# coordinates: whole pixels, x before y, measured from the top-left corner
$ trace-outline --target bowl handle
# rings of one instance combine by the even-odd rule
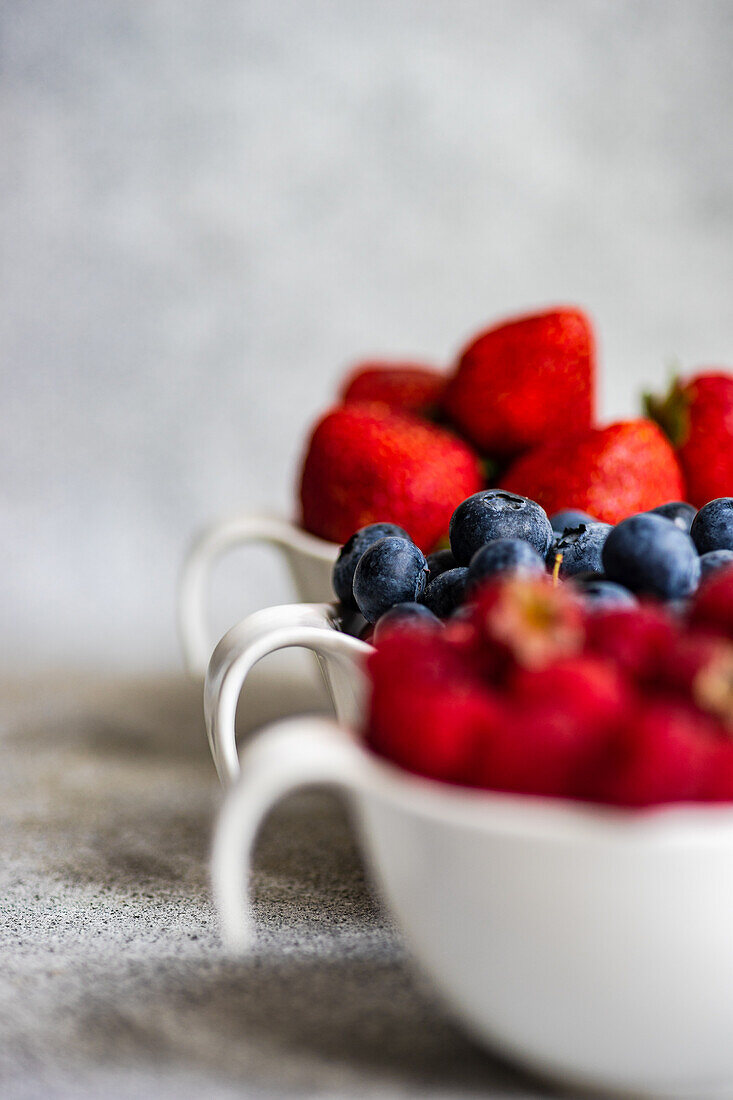
[[[219,816],[212,850],[212,885],[224,940],[228,948],[234,951],[244,951],[253,943],[254,925],[249,888],[249,877],[253,848],[260,825],[271,808],[286,794],[300,787],[317,784],[334,784],[353,791],[364,787],[369,779],[370,759],[351,734],[330,719],[305,716],[284,719],[264,728],[243,751],[241,776],[228,795]]]
[[[339,712],[343,718],[356,721],[361,710],[365,681],[361,665],[364,655],[372,651],[369,645],[333,628],[331,604],[291,604],[264,609],[249,616],[225,635],[214,650],[206,675],[204,687],[204,711],[210,748],[221,782],[228,786],[238,778],[240,770],[235,727],[237,705],[247,677],[253,666],[266,655],[284,648],[299,647],[310,649],[320,659],[336,665],[343,674],[333,677]]]
[[[339,548],[309,534],[290,522],[276,516],[255,514],[245,514],[221,520],[205,528],[194,541],[185,559],[179,583],[178,600],[178,625],[186,669],[192,676],[203,677],[215,643],[210,634],[207,603],[210,574],[216,561],[226,552],[249,543],[267,543],[277,548],[283,554],[292,574],[296,555],[329,560],[334,560]]]

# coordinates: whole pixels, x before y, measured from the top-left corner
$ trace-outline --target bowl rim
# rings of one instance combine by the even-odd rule
[[[464,786],[415,774],[377,754],[356,732],[345,731],[363,755],[363,766],[370,774],[365,785],[366,792],[387,798],[398,807],[407,808],[432,821],[457,825],[476,831],[551,842],[568,841],[593,843],[636,844],[640,842],[649,847],[699,847],[722,842],[733,844],[733,803],[676,802],[642,807],[626,807],[554,796],[527,794]]]

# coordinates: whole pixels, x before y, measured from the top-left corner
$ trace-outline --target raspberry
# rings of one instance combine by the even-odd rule
[[[721,741],[714,750],[711,764],[703,792],[703,797],[710,801],[733,801],[733,744],[729,741]]]
[[[478,769],[479,784],[504,790],[582,798],[589,786],[588,776],[597,766],[615,726],[625,718],[630,707],[632,694],[628,685],[613,666],[601,660],[584,657],[563,658],[541,669],[517,669],[510,680],[512,702],[509,723],[495,730],[484,745]]]
[[[507,722],[500,702],[485,689],[460,684],[438,687],[434,684],[418,684],[414,699],[403,687],[382,695],[376,693],[372,703],[369,740],[375,749],[410,771],[432,778],[450,782],[467,783],[472,780],[477,749],[487,730]]]
[[[598,775],[595,795],[600,799],[614,804],[639,807],[704,798],[710,787],[710,778],[720,743],[710,722],[691,707],[680,702],[651,700],[629,718],[619,732],[603,773]]]
[[[694,598],[689,614],[689,619],[691,623],[733,640],[733,567],[726,567],[705,581]]]
[[[578,652],[582,646],[584,634],[582,605],[568,589],[553,586],[549,578],[518,578],[490,583],[478,592],[474,616],[475,625],[489,652],[498,655],[508,656],[519,665],[531,668],[540,667],[561,656]]]
[[[657,674],[662,655],[669,650],[678,629],[669,615],[656,605],[646,604],[639,607],[623,607],[600,610],[587,618],[586,625],[586,648],[588,652],[611,659],[631,676],[642,681],[653,677]]]
[[[703,711],[718,719],[724,727],[733,730],[733,644],[724,639],[694,630],[674,638],[661,663],[658,678],[659,686],[668,693],[681,694]]]

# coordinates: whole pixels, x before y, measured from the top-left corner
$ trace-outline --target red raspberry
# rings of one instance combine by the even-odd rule
[[[440,624],[433,628],[422,622],[416,624],[405,621],[397,624],[382,636],[376,649],[369,657],[368,666],[373,682],[378,684],[408,681],[418,675],[422,681],[429,679],[436,682],[448,684],[457,679],[471,679],[470,672],[465,663],[461,652]]]
[[[619,731],[605,769],[598,777],[595,795],[600,799],[614,804],[640,807],[704,798],[710,786],[710,777],[720,742],[715,735],[715,727],[705,717],[681,702],[662,700],[651,700],[629,718]]]
[[[367,729],[367,742],[379,753],[408,770],[433,778],[456,782],[470,781],[479,742],[494,725],[506,723],[503,704],[491,691],[472,678],[462,666],[459,652],[436,634],[429,637],[429,631],[396,630],[387,636],[370,659],[372,687]]]
[[[733,566],[721,570],[703,583],[694,598],[689,614],[689,621],[695,625],[727,638],[733,641]]]
[[[622,676],[609,662],[587,657],[572,657],[559,660],[541,669],[517,669],[511,679],[512,707],[507,724],[493,730],[493,735],[484,742],[478,770],[478,784],[498,789],[545,795],[583,797],[589,786],[588,776],[595,770],[608,745],[609,736],[616,725],[625,719],[631,705],[632,692]]]
[[[531,668],[540,667],[561,656],[578,652],[582,647],[584,635],[582,606],[568,588],[553,585],[549,578],[516,578],[491,582],[477,594],[474,615],[474,622],[489,654],[498,659],[509,657],[519,665]]]
[[[652,604],[646,604],[639,607],[602,610],[590,615],[586,622],[586,651],[614,660],[628,674],[638,680],[646,680],[656,675],[664,655],[670,648],[678,628],[670,617],[662,608]]]
[[[733,798],[733,742],[722,740],[715,748],[704,789],[703,796],[706,800],[732,802]]]
[[[723,727],[733,731],[733,644],[724,639],[697,630],[693,630],[675,637],[664,656],[659,669],[658,680],[660,687],[667,692],[683,695],[701,710],[718,719]]]
[[[403,624],[388,632],[369,659],[372,687],[366,739],[376,751],[409,770],[434,778],[457,782],[470,782],[479,741],[498,723],[505,724],[504,707],[498,698],[480,679],[471,657],[470,642],[464,631],[459,639],[449,628],[432,630]]]

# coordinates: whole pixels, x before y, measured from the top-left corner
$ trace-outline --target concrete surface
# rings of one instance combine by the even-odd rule
[[[128,1100],[336,1097],[539,1097],[553,1094],[476,1048],[451,1021],[407,963],[399,938],[370,893],[342,809],[327,793],[309,792],[288,801],[268,820],[258,849],[255,884],[260,936],[253,954],[243,961],[227,958],[219,941],[209,890],[207,860],[213,815],[220,797],[203,735],[199,687],[181,681],[59,678],[43,682],[5,680],[0,687],[0,837],[0,1094],[4,1100]],[[272,673],[264,672],[247,709],[246,725],[254,726],[273,715]],[[291,679],[287,706],[293,710],[321,709],[325,701],[306,679]]]

